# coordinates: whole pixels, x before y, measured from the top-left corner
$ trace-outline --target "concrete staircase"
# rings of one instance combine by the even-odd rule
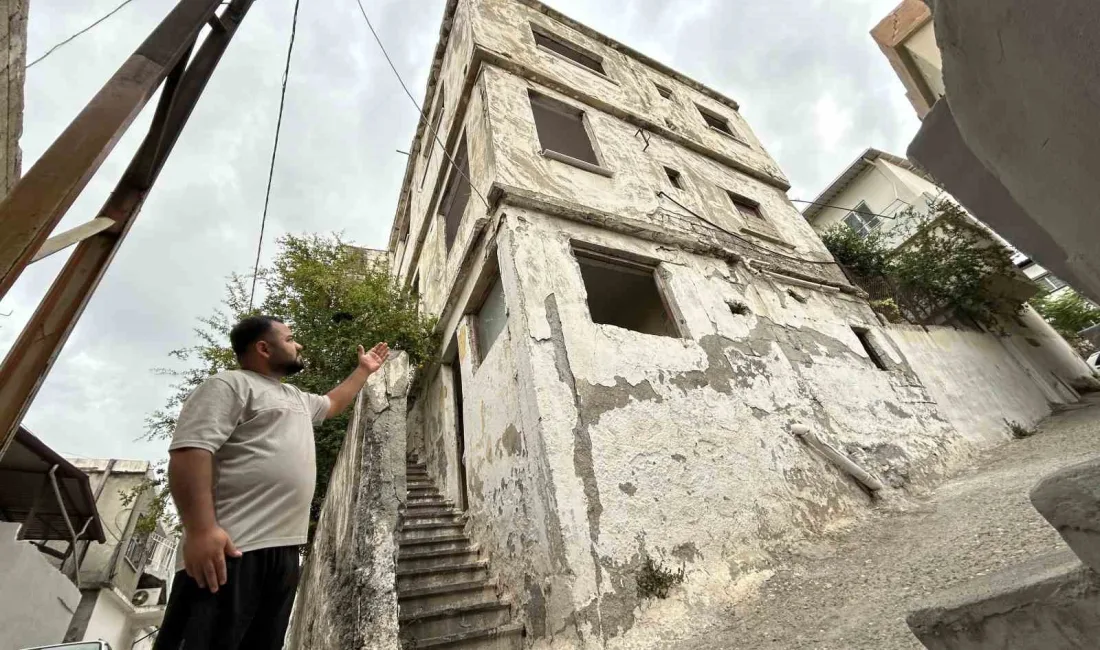
[[[482,557],[479,548],[464,532],[466,516],[454,508],[454,503],[442,497],[423,464],[411,456],[407,461],[407,481],[408,497],[398,528],[398,562],[396,571],[400,634],[404,649],[518,650],[523,647],[524,627],[511,621],[511,604],[499,596],[497,582],[490,577],[488,560]]]

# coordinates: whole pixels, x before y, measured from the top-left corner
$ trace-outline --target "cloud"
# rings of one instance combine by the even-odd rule
[[[286,0],[256,2],[216,72],[128,238],[102,282],[26,419],[29,427],[58,450],[89,456],[156,458],[164,456],[164,443],[133,443],[143,433],[142,418],[164,403],[170,383],[150,370],[168,364],[167,351],[190,343],[196,317],[208,314],[221,301],[225,276],[250,270],[256,247],[293,2]],[[813,2],[798,0],[678,3],[644,0],[621,3],[557,0],[550,3],[561,11],[739,100],[746,118],[793,182],[792,198],[811,198],[866,146],[901,152],[918,126],[901,87],[867,32],[896,0]],[[385,247],[407,159],[395,150],[407,149],[418,116],[373,42],[354,2],[302,3],[266,236],[265,258],[282,232],[343,231],[348,238],[366,246]],[[176,0],[135,0],[118,14],[28,71],[24,146],[26,170],[174,4]],[[372,0],[363,3],[417,100],[423,94],[444,0]],[[111,10],[118,0],[52,0],[31,3],[28,49],[31,58]],[[5,352],[67,256],[60,254],[29,269],[0,307],[0,347]],[[93,217],[138,146],[152,110],[146,110],[106,162],[60,227],[69,227]]]

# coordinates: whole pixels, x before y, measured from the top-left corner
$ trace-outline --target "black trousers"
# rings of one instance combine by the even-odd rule
[[[198,586],[197,582],[183,571],[177,573],[167,604],[164,618],[153,650],[278,650],[282,648],[299,578],[299,546],[283,546],[246,552],[239,558],[227,558],[227,581],[215,594]]]

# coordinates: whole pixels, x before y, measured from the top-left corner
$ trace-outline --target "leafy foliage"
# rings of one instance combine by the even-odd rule
[[[1077,334],[1081,331],[1100,322],[1100,309],[1095,305],[1071,289],[1067,289],[1056,296],[1047,295],[1031,299],[1031,304],[1046,321],[1080,352],[1090,354],[1093,346]]]
[[[228,341],[228,332],[237,321],[253,312],[267,314],[283,320],[294,331],[296,340],[302,344],[306,370],[285,380],[303,391],[325,394],[353,371],[357,364],[356,345],[387,341],[392,349],[408,352],[411,363],[423,365],[437,349],[433,334],[435,322],[420,315],[417,296],[396,286],[385,261],[371,258],[364,250],[345,244],[338,235],[285,236],[278,241],[279,250],[271,266],[260,273],[267,292],[262,303],[250,312],[248,308],[248,288],[244,277],[235,274],[228,280],[222,309],[200,320],[200,326],[194,330],[199,343],[170,352],[171,357],[191,365],[185,370],[157,370],[177,378],[174,391],[164,407],[147,418],[147,438],[164,439],[171,436],[180,407],[193,390],[212,375],[237,365]],[[315,428],[317,483],[311,511],[311,535],[327,490],[330,473],[341,447],[350,416],[344,413]],[[164,513],[169,499],[163,477],[155,480],[157,496],[151,513]]]
[[[822,239],[839,263],[848,268],[863,283],[876,285],[871,297],[887,308],[897,307],[904,316],[918,321],[945,314],[971,319],[984,325],[994,325],[999,316],[1018,312],[1023,302],[1008,293],[1005,288],[1014,274],[1008,250],[980,225],[968,217],[961,207],[945,198],[930,202],[928,212],[919,212],[911,208],[898,214],[899,229],[890,234],[906,237],[904,243],[892,251],[878,231],[863,238],[843,224],[838,224],[823,235]]]

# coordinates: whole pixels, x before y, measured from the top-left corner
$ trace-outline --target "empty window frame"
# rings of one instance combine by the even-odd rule
[[[672,90],[669,88],[660,84],[654,82],[654,86],[655,86],[660,96],[666,99],[672,99]]]
[[[561,38],[550,34],[538,26],[531,25],[532,32],[537,46],[601,75],[606,76],[601,57]]]
[[[672,186],[678,190],[682,190],[683,186],[681,174],[676,170],[668,167],[664,167],[664,170]]]
[[[422,187],[430,168],[430,164],[433,153],[437,145],[437,139],[442,142],[442,138],[437,135],[441,122],[445,100],[445,86],[441,83],[439,92],[436,103],[429,126],[430,128],[426,130],[422,137],[421,153],[424,159],[423,166],[424,168],[422,176],[421,185]]]
[[[443,216],[445,224],[445,238],[446,250],[450,250],[455,240],[471,191],[469,180],[469,169],[466,138],[464,134],[453,158],[455,164],[451,168],[443,197],[440,203],[439,214]]]
[[[616,326],[646,334],[671,337],[681,337],[655,276],[656,265],[619,258],[603,253],[581,248],[574,248],[574,255],[580,267],[581,274],[587,294],[587,302],[592,321],[596,323]]]
[[[734,138],[740,140],[740,137],[735,134],[726,118],[716,113],[697,104],[696,107],[702,117],[709,127],[721,132]]]
[[[862,238],[865,238],[879,226],[881,222],[881,218],[876,214],[872,213],[866,203],[862,201],[848,214],[844,218],[844,223]]]
[[[477,344],[480,360],[484,361],[492,347],[507,325],[507,308],[502,284],[498,274],[493,279],[477,312],[475,320]]]
[[[543,152],[553,152],[564,156],[573,161],[579,161],[593,167],[599,168],[600,164],[586,125],[584,111],[573,106],[550,98],[530,90],[529,96],[539,141]]]
[[[1044,294],[1054,292],[1068,285],[1066,283],[1050,273],[1048,273],[1035,279],[1034,282]]]
[[[871,338],[869,330],[861,328],[852,327],[852,329],[873,364],[880,370],[889,370],[885,362],[883,356],[877,348]]]
[[[761,212],[759,202],[753,200],[728,190],[726,192],[732,203],[737,213],[751,224],[754,223],[766,222]]]

